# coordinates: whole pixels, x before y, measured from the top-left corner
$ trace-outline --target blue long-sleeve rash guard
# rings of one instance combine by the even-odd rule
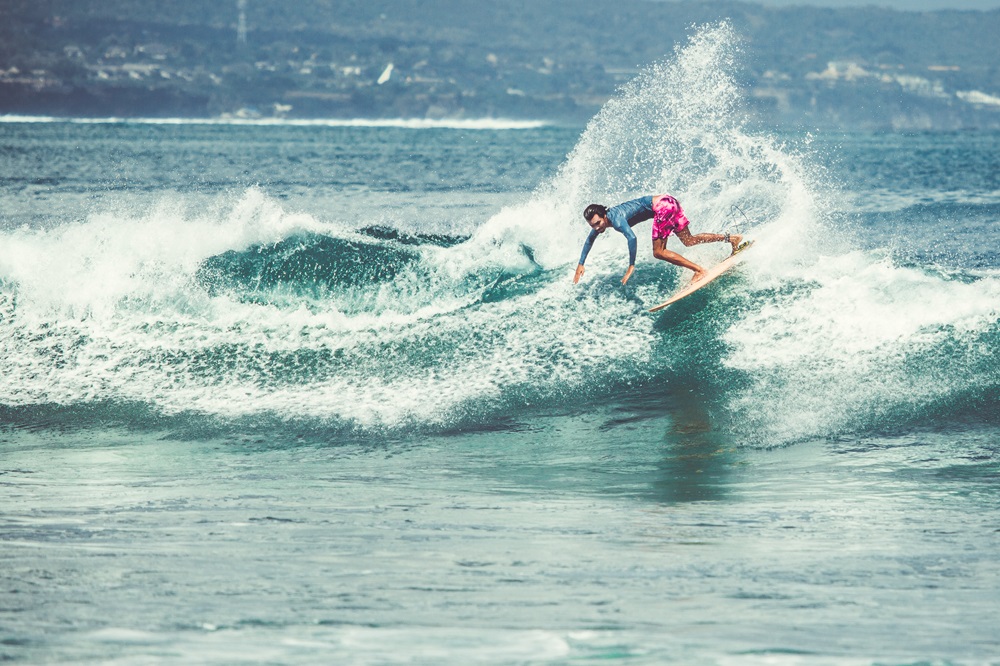
[[[630,259],[630,266],[635,264],[637,245],[637,241],[631,227],[641,222],[654,217],[652,206],[653,197],[651,195],[624,202],[608,209],[607,216],[612,227],[623,234],[626,238],[628,243]],[[599,233],[594,229],[585,241],[579,263],[583,265]]]

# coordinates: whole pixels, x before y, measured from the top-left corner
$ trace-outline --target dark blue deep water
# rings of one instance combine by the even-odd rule
[[[624,88],[586,128],[505,123],[263,124],[5,119],[0,129],[0,659],[26,663],[416,663],[833,664],[1000,663],[1000,254],[1000,135],[992,133],[885,135],[751,131],[729,70],[732,38],[725,26],[697,33],[689,45]],[[734,230],[758,241],[738,270],[656,316],[646,312],[687,278],[651,256],[648,223],[640,225],[637,273],[623,289],[626,243],[613,231],[597,242],[580,285],[570,281],[587,229],[579,215],[585,203],[670,191],[681,200],[695,231]],[[725,256],[719,244],[686,249],[672,239],[669,247],[708,265]]]

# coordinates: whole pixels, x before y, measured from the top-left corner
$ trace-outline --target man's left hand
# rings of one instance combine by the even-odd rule
[[[630,278],[634,272],[635,267],[634,265],[630,265],[627,270],[621,281],[622,285],[625,285]]]

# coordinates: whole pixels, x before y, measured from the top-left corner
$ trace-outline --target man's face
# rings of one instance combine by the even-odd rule
[[[595,214],[588,222],[592,229],[593,229],[599,233],[603,233],[610,225],[610,223],[607,216],[602,216]]]

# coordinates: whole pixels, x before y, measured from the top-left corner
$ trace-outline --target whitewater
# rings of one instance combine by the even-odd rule
[[[597,658],[633,663],[990,663],[1000,657],[992,620],[1000,605],[1000,571],[997,567],[1000,283],[995,227],[1000,211],[1000,137],[994,133],[891,135],[835,134],[758,126],[739,84],[741,38],[726,23],[692,30],[689,40],[620,89],[585,128],[518,121],[291,121],[5,118],[0,123],[0,482],[3,575],[0,657],[29,662],[241,661],[388,663],[570,663]],[[651,254],[648,225],[640,225],[637,272],[625,288],[626,241],[612,232],[597,241],[580,285],[571,279],[587,229],[580,213],[589,202],[611,204],[654,192],[679,198],[696,231],[741,233],[757,242],[739,268],[696,295],[654,316],[646,312],[688,278]],[[724,258],[721,244],[684,248],[670,246],[704,265]]]

